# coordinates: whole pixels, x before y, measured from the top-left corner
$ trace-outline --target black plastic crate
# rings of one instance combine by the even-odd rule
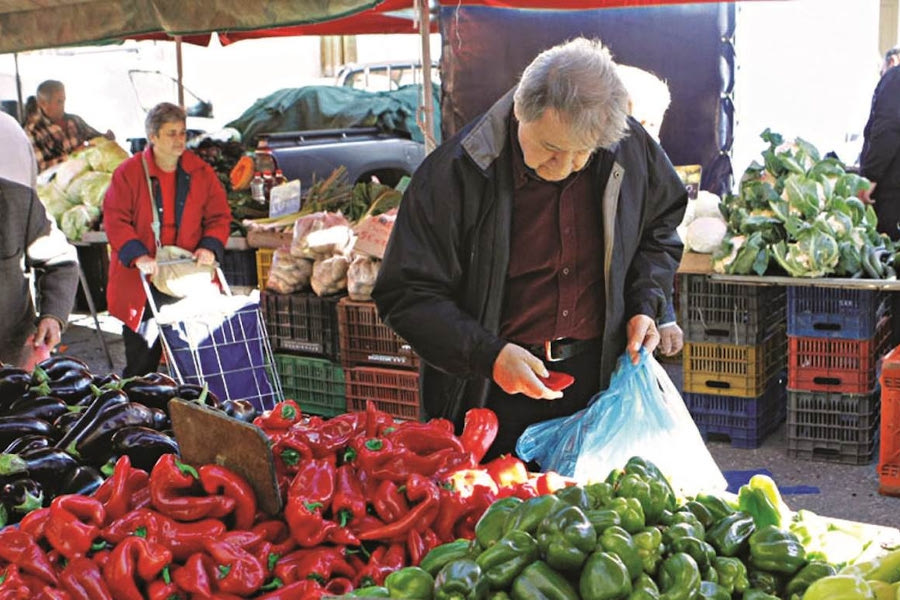
[[[854,339],[860,340],[874,337],[879,323],[883,317],[890,314],[891,306],[889,293],[877,290],[847,289],[826,287],[794,286],[788,288],[787,332],[789,336]]]
[[[338,360],[340,355],[337,305],[342,295],[320,297],[312,293],[284,294],[262,291],[260,297],[260,304],[273,349],[277,352],[320,356],[333,360]]]
[[[681,274],[679,278],[679,321],[684,333],[684,340],[690,342],[707,342],[742,345],[752,345],[761,343],[782,327],[786,318],[785,300],[787,291],[782,286],[766,286],[744,285],[714,282],[705,275]]]
[[[258,282],[256,259],[256,249],[234,250],[226,249],[224,253],[223,260],[221,267],[226,280],[230,286],[235,286],[256,287]]]
[[[880,389],[867,394],[844,394],[832,392],[789,390],[786,433],[789,456],[807,460],[817,460],[859,465],[872,463],[879,430],[880,418]]]
[[[697,427],[704,439],[727,438],[733,447],[746,448],[755,448],[784,421],[786,412],[786,398],[785,377],[783,374],[769,381],[765,393],[757,397],[745,397],[687,393],[683,395],[684,401]]]
[[[75,245],[80,266],[84,275],[84,281],[79,283],[77,290],[74,308],[78,311],[89,312],[90,308],[85,292],[84,283],[86,284],[96,311],[103,311],[107,309],[107,300],[106,295],[108,284],[109,258],[109,246],[105,243],[76,243]]]

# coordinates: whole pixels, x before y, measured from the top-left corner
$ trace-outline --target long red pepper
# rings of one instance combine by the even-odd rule
[[[207,555],[199,552],[190,556],[181,567],[176,568],[172,573],[172,578],[177,587],[184,591],[193,594],[198,594],[202,597],[208,597],[212,595],[211,578],[215,576],[216,566],[213,559]]]
[[[220,495],[234,500],[235,504],[233,515],[235,529],[250,529],[255,519],[257,508],[256,496],[254,490],[245,479],[230,469],[219,465],[208,464],[202,466],[198,469],[199,479],[205,492],[211,495]]]
[[[32,536],[14,527],[6,527],[0,531],[0,560],[16,565],[24,571],[40,578],[48,583],[56,584],[58,580],[48,557]]]
[[[264,566],[251,554],[240,548],[226,542],[217,540],[206,540],[204,544],[205,551],[217,562],[219,573],[213,584],[218,591],[244,596],[254,593],[262,586],[265,576]]]
[[[51,502],[50,515],[45,528],[44,533],[49,543],[64,556],[68,559],[80,555],[85,555],[90,550],[95,538],[99,536],[101,527],[105,518],[105,510],[100,502],[90,497],[77,495],[58,496]]]
[[[495,440],[498,432],[499,423],[495,412],[487,408],[474,408],[467,411],[464,418],[464,426],[460,441],[467,452],[471,453],[475,464],[480,463]]]
[[[113,596],[118,600],[142,600],[142,595],[138,587],[137,578],[147,582],[154,580],[172,560],[171,552],[163,546],[139,537],[129,537],[124,540],[113,549],[107,562],[103,569],[104,578]]]
[[[15,564],[9,564],[0,571],[0,597],[4,600],[28,600],[32,597],[32,593],[20,574],[19,569]]]
[[[158,460],[151,473],[149,483],[151,502],[155,509],[168,517],[181,521],[196,521],[207,517],[218,518],[226,516],[234,510],[236,502],[233,498],[217,495],[198,496],[193,494],[199,487],[198,483],[199,475],[195,469],[178,461],[173,454],[165,454]]]
[[[409,500],[419,503],[410,509],[408,513],[398,520],[387,524],[382,528],[365,531],[358,535],[360,540],[392,540],[406,535],[409,529],[414,527],[423,529],[430,526],[437,515],[439,508],[440,493],[436,483],[421,475],[413,474],[408,477],[406,485],[406,494]]]
[[[131,504],[134,493],[146,487],[150,476],[145,471],[133,468],[128,455],[121,455],[117,461],[112,474],[94,493],[93,497],[103,503],[106,513],[107,522],[117,519],[133,508]]]
[[[104,580],[99,567],[93,560],[82,557],[76,557],[70,560],[59,576],[63,587],[68,593],[72,600],[113,600],[113,597]]]
[[[386,522],[392,522],[399,519],[409,511],[409,505],[405,497],[399,490],[399,486],[392,480],[387,479],[380,482],[376,490],[372,499],[373,508],[380,519]]]
[[[367,504],[360,480],[351,464],[346,464],[336,469],[335,486],[335,492],[332,504],[332,514],[338,521],[339,527],[344,527],[353,520],[358,520],[365,516],[367,508]]]

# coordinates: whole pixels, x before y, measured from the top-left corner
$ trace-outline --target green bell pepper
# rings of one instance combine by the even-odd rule
[[[681,537],[693,537],[699,539],[705,539],[705,532],[698,522],[696,526],[685,522],[679,522],[667,527],[663,532],[663,540],[664,544],[669,545]]]
[[[632,581],[632,593],[628,596],[628,600],[659,600],[660,594],[658,587],[652,578],[645,572]]]
[[[571,583],[562,575],[553,569],[545,562],[539,560],[534,562],[523,570],[521,574],[514,580],[510,593],[512,600],[579,600],[578,593]]]
[[[584,512],[578,507],[562,503],[562,507],[548,515],[539,525],[536,537],[538,545],[544,558],[551,568],[566,571],[576,571],[581,568],[588,556],[597,546],[597,534]]]
[[[420,567],[410,566],[390,573],[384,581],[384,585],[388,590],[391,598],[418,600],[431,600],[433,593],[435,580],[432,575]]]
[[[688,536],[676,539],[669,546],[671,552],[683,552],[689,554],[696,562],[701,571],[708,569],[713,563],[716,555],[715,550],[710,544],[702,540]]]
[[[594,509],[586,511],[586,515],[599,535],[606,529],[613,526],[617,526],[621,525],[621,519],[617,511],[608,507],[601,509]]]
[[[819,579],[811,584],[803,596],[803,600],[872,600],[874,593],[869,583],[864,579],[850,575],[835,575]]]
[[[486,600],[489,590],[488,582],[482,575],[481,569],[475,561],[470,559],[456,559],[446,564],[439,572],[434,581],[434,600]]]
[[[656,572],[658,563],[661,561],[665,548],[662,542],[662,535],[659,529],[655,527],[648,527],[633,535],[633,540],[638,552],[642,564],[642,568],[645,573],[653,576]]]
[[[488,548],[499,540],[505,531],[507,519],[512,512],[523,503],[522,500],[516,497],[510,496],[493,502],[482,515],[476,523],[475,528],[475,539],[482,548]]]
[[[667,489],[667,496],[664,508],[670,510],[674,510],[676,505],[676,497],[673,488],[668,480],[655,464],[648,460],[636,456],[629,459],[626,463],[623,470],[627,474],[633,473],[662,484]]]
[[[640,502],[648,524],[656,524],[663,511],[667,509],[670,494],[668,488],[662,483],[653,479],[633,473],[627,473],[620,479],[616,488],[616,496],[635,498]]]
[[[701,581],[700,571],[695,561],[690,555],[683,553],[674,553],[664,560],[660,568],[659,581],[663,597],[667,600],[691,600],[699,593]]]
[[[741,512],[736,512],[715,523],[707,532],[705,540],[713,546],[719,555],[728,556],[735,556],[745,548],[750,537],[755,529],[753,518],[745,513]]]
[[[495,590],[489,595],[488,600],[511,600],[510,596],[506,591],[500,590]]]
[[[631,534],[635,533],[643,529],[646,525],[645,515],[641,504],[639,500],[635,498],[618,497],[611,500],[607,507],[618,514],[620,521],[620,526]]]
[[[756,530],[749,538],[750,550],[750,564],[756,568],[767,571],[792,575],[801,569],[806,563],[806,553],[803,546],[795,535],[789,531],[780,529],[774,525],[767,525]]]
[[[740,510],[749,514],[753,517],[757,528],[773,525],[777,527],[787,526],[791,522],[792,513],[783,500],[774,481],[766,475],[758,474],[752,477],[747,484],[740,487],[738,495],[738,506]]]
[[[870,560],[856,563],[841,570],[840,574],[856,575],[868,581],[880,581],[888,583],[892,583],[900,580],[900,550],[896,550],[889,553]]]
[[[748,570],[747,578],[749,583],[748,589],[755,588],[769,594],[776,595],[779,593],[784,583],[777,574],[770,572],[764,571],[751,567]]]
[[[581,573],[579,580],[579,589],[582,600],[613,600],[627,597],[632,591],[632,582],[627,568],[620,558],[614,554],[602,551],[596,551],[589,557]]]
[[[594,482],[584,486],[584,489],[588,496],[590,503],[589,509],[597,509],[605,507],[615,496],[613,486],[605,482]]]
[[[558,498],[571,505],[576,506],[583,511],[588,511],[591,507],[591,501],[586,491],[583,487],[575,485],[564,487],[556,491],[555,494]]]
[[[697,537],[699,540],[705,538],[706,528],[698,518],[690,510],[681,510],[673,513],[668,526],[673,526],[677,524],[684,524],[689,526],[694,532],[693,537]]]
[[[535,535],[539,526],[547,516],[563,507],[570,506],[554,495],[548,494],[527,499],[512,510],[508,516],[503,530],[503,534],[513,530],[520,530]]]
[[[474,546],[473,541],[462,539],[439,545],[429,551],[420,562],[419,567],[423,569],[433,576],[436,576],[443,566],[454,560],[462,558],[474,558],[477,554],[477,550]]]
[[[744,592],[743,596],[743,600],[781,600],[778,596],[770,594],[764,591],[757,588],[750,588]],[[836,598],[831,600],[837,600]]]
[[[727,589],[716,583],[708,581],[701,581],[698,599],[707,600],[731,600],[732,595]]]
[[[684,508],[690,511],[697,519],[701,523],[705,529],[711,526],[715,520],[711,511],[705,506],[695,500],[692,500],[685,503]]]
[[[492,589],[499,590],[509,588],[515,578],[530,564],[539,558],[539,549],[536,540],[530,535],[523,531],[513,530],[498,540],[496,544],[483,551],[475,560]]]
[[[643,572],[643,565],[642,558],[632,537],[629,533],[620,527],[615,526],[605,530],[598,540],[598,545],[607,552],[617,555],[626,567],[630,578],[634,579]]]
[[[721,557],[717,556],[714,560],[714,565],[718,578],[718,583],[727,589],[732,593],[737,592],[742,592],[749,587],[746,567],[742,561],[736,558],[728,557]]]
[[[824,577],[836,575],[836,569],[831,565],[823,561],[814,560],[810,562],[797,572],[788,582],[785,587],[785,595],[789,597],[794,594],[802,595],[813,582]]]
[[[713,523],[717,522],[726,517],[736,512],[736,509],[724,499],[713,494],[701,493],[696,496],[694,500],[708,510],[712,516]]]
[[[367,587],[358,588],[345,595],[353,597],[376,598],[390,598],[390,592],[385,586],[365,586]],[[431,591],[429,591],[429,596],[430,598]]]
[[[705,570],[701,570],[701,581],[707,581],[713,583],[719,583],[719,578],[718,573],[713,566],[708,566]]]

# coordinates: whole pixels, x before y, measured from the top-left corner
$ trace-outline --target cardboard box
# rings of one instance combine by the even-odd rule
[[[703,274],[708,274],[713,272],[712,265],[712,254],[703,254],[691,252],[684,252],[680,265],[677,272],[680,273]]]

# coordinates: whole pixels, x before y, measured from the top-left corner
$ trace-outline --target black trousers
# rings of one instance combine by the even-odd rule
[[[553,418],[569,415],[585,407],[590,399],[599,391],[599,369],[601,349],[598,347],[572,357],[564,361],[554,362],[544,362],[549,370],[567,373],[575,377],[575,382],[568,388],[563,391],[563,398],[555,400],[543,400],[533,399],[521,394],[508,395],[494,383],[485,405],[497,414],[499,422],[498,436],[486,455],[484,462],[503,454],[515,454],[515,446],[519,437],[528,425]]]
[[[155,321],[148,301],[145,306],[141,323],[136,331],[123,324],[122,333],[125,351],[126,363],[122,374],[124,378],[142,376],[155,371],[159,368],[162,352],[162,346],[156,321]],[[151,286],[151,290],[154,300],[158,308],[178,301],[179,299],[160,292]]]

